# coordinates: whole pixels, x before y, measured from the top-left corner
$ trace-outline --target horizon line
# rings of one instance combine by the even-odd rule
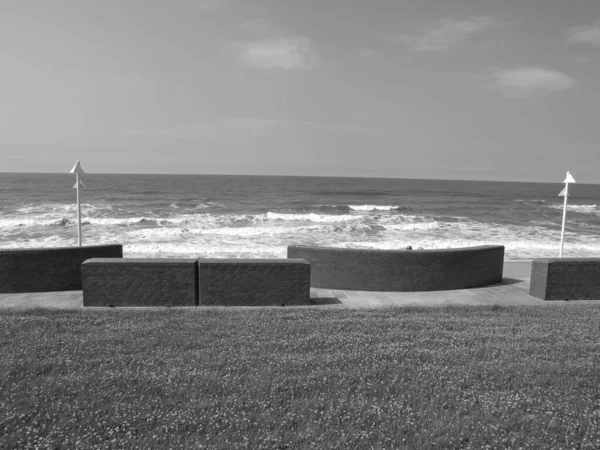
[[[156,173],[146,172],[142,173],[108,172],[85,172],[85,175],[149,175],[172,176],[210,176],[233,177],[270,177],[311,178],[336,178],[361,179],[409,180],[438,181],[470,181],[500,183],[517,183],[540,184],[565,184],[561,181],[535,181],[513,180],[496,180],[469,178],[434,178],[428,177],[424,178],[412,177],[369,176],[362,176],[356,175],[352,176],[338,175],[298,175],[250,174],[229,174],[207,173]],[[56,175],[60,174],[69,175],[73,175],[68,172],[20,172],[12,171],[10,172],[0,172],[0,175],[5,174],[36,175]],[[587,184],[595,185],[600,184],[600,182],[577,182],[576,184],[584,185]]]

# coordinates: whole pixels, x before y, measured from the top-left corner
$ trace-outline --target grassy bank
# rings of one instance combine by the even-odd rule
[[[95,447],[146,448],[413,448],[600,448],[600,306],[571,305],[549,307],[408,309],[366,311],[289,309],[205,311],[201,310],[7,311],[0,311],[0,448],[86,448]]]

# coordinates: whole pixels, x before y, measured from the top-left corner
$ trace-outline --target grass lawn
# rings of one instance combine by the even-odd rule
[[[0,311],[0,448],[232,448],[271,449],[514,448],[535,449],[600,448],[600,306],[571,305],[537,307],[475,307],[357,311],[336,309],[168,310]]]

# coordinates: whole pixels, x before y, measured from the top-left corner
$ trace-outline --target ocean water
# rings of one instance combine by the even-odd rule
[[[82,193],[83,244],[121,243],[128,257],[156,256],[253,257],[285,257],[288,244],[297,244],[360,248],[399,249],[407,247],[431,249],[493,244],[505,245],[507,260],[558,256],[563,200],[558,194],[564,188],[562,184],[396,179],[183,175],[123,175],[87,174],[83,179],[87,187]],[[73,174],[0,174],[0,248],[18,248],[71,246],[77,243],[76,195]],[[564,256],[600,256],[600,185],[571,185]]]

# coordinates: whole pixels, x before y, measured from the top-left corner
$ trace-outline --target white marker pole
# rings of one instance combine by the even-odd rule
[[[76,183],[72,188],[76,188],[77,196],[77,205],[78,227],[78,245],[82,246],[81,218],[81,214],[80,191],[80,185],[86,187],[80,179],[80,174],[85,173],[80,165],[80,161],[78,160],[73,168],[71,169],[70,173],[75,173],[76,177]]]
[[[563,254],[564,242],[564,237],[566,220],[567,206],[567,202],[569,193],[568,189],[569,185],[569,182],[574,183],[576,182],[569,172],[568,170],[564,181],[565,187],[558,196],[564,196],[564,201],[562,222],[561,235],[561,244],[560,249],[559,258],[562,258]]]
[[[79,185],[80,181],[79,178],[79,173],[76,173],[76,186],[77,206],[78,228],[78,245],[82,247],[81,225],[81,213],[80,192]]]

